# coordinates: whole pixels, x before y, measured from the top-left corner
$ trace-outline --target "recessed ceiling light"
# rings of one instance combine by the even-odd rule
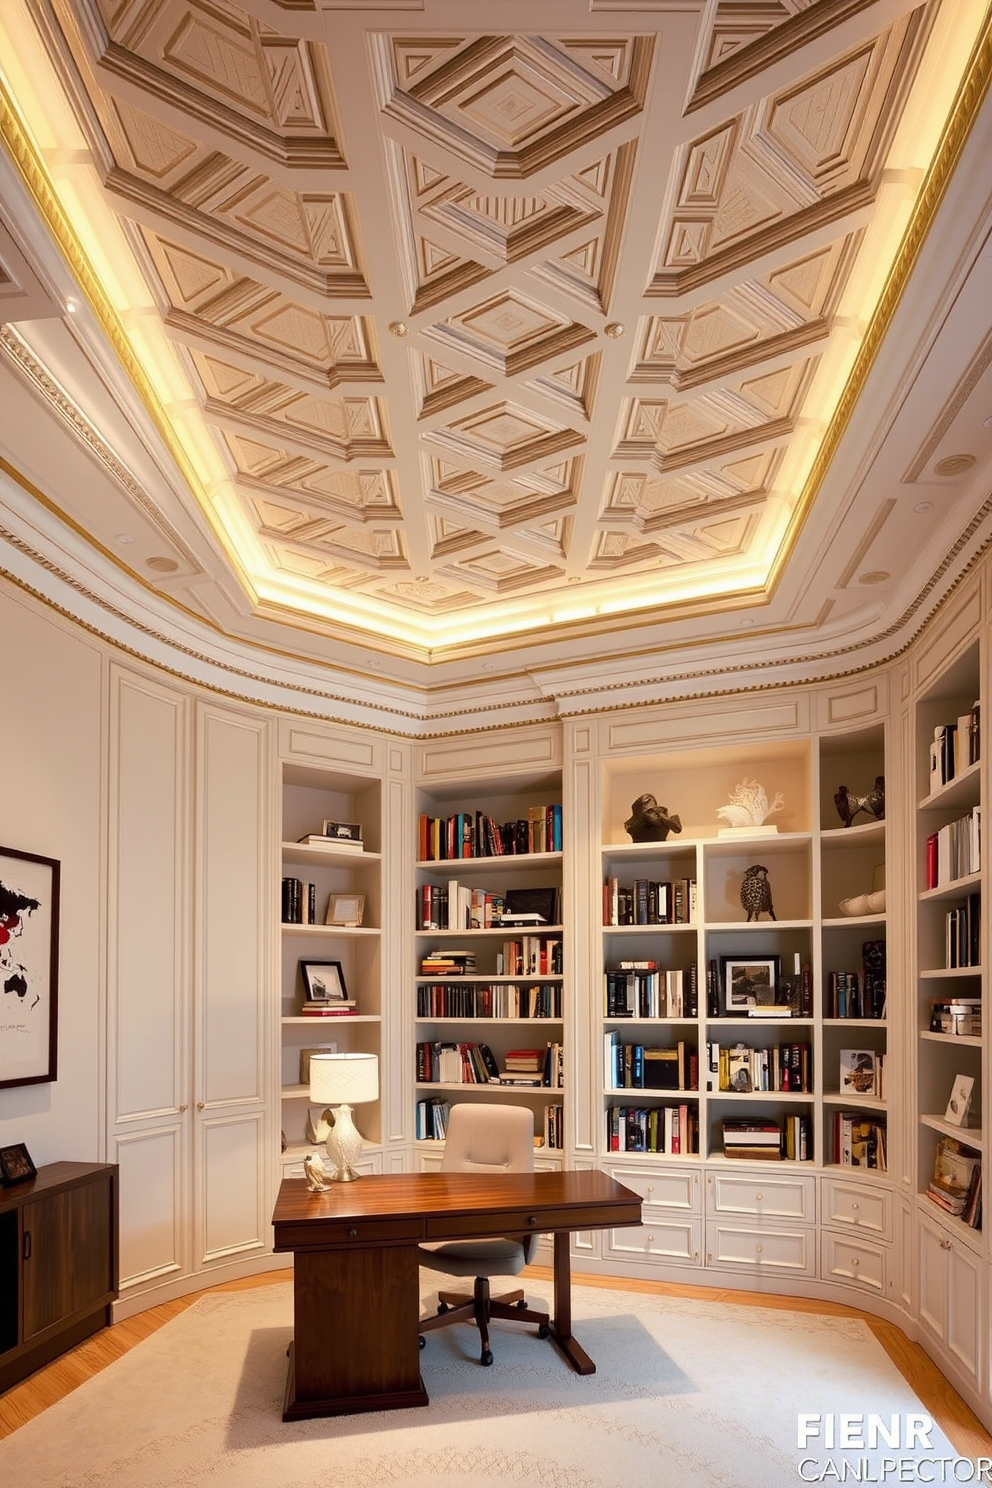
[[[76,313],[78,306],[77,301],[73,298],[67,298],[65,302],[65,309],[67,313],[71,315]]]
[[[961,474],[971,469],[976,463],[976,457],[970,454],[963,453],[942,458],[934,467],[934,473],[940,476],[953,476]]]
[[[127,545],[133,543],[134,539],[132,535],[128,533],[119,533],[115,535],[115,541],[122,545]]]
[[[179,565],[175,560],[164,556],[154,556],[146,559],[146,566],[153,571],[163,574],[177,572]]]
[[[859,577],[858,582],[862,585],[875,585],[883,583],[891,577],[889,571],[877,570],[867,572]]]
[[[933,502],[929,501],[921,501],[914,505],[913,510],[916,513],[924,513],[933,509]]]

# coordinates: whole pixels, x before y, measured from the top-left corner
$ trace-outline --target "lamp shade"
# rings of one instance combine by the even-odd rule
[[[355,1053],[329,1053],[312,1056],[310,1062],[310,1100],[316,1104],[327,1105],[352,1105],[376,1100],[378,1096],[378,1058],[375,1054]]]

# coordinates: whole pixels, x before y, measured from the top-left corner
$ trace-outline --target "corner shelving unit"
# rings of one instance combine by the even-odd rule
[[[862,731],[820,737],[820,829],[819,833],[821,964],[820,1062],[822,1081],[824,1165],[868,1177],[888,1170],[887,1092],[884,1080],[888,1048],[886,935],[887,931],[885,870],[887,835],[886,821],[863,811],[845,826],[835,799],[843,786],[854,796],[867,796],[886,773],[884,729],[880,725]],[[840,1090],[841,1053],[846,1049],[869,1052],[883,1072],[881,1094]],[[854,1166],[843,1160],[842,1121],[847,1116],[871,1134],[873,1166]]]
[[[498,1069],[503,1073],[507,1054],[516,1048],[562,1048],[564,1029],[564,931],[561,923],[544,922],[533,927],[510,927],[500,924],[469,923],[465,905],[457,909],[458,891],[475,890],[499,902],[511,891],[552,889],[561,903],[563,853],[550,824],[552,807],[558,818],[557,839],[568,829],[561,822],[561,778],[557,772],[548,776],[487,780],[418,792],[417,820],[470,822],[473,835],[465,856],[418,856],[416,864],[417,919],[414,978],[414,1039],[417,1046],[487,1045]],[[480,1099],[526,1106],[533,1113],[540,1165],[558,1165],[564,1145],[563,1089],[559,1073],[556,1084],[535,1086],[425,1078],[421,1067],[415,1081],[417,1150],[422,1164],[437,1162],[444,1145],[430,1105]],[[478,852],[486,839],[475,835],[477,813],[495,823],[526,822],[539,811],[545,814],[545,848],[537,851]],[[423,958],[431,952],[463,951],[475,959],[472,968],[449,976],[422,971]],[[545,947],[544,962],[523,970],[508,965],[508,945],[521,942],[526,934]],[[442,906],[436,929],[424,926],[424,893],[431,889],[442,894]],[[508,1005],[511,995],[527,998],[528,1013],[513,1014]],[[447,1011],[452,995],[462,1003],[454,1014]],[[452,904],[450,923],[445,894]],[[440,854],[450,850],[442,839]]]
[[[981,917],[985,873],[981,861],[949,861],[941,851],[938,871],[928,870],[928,845],[934,837],[951,832],[955,823],[968,822],[982,811],[984,767],[978,732],[972,744],[964,727],[955,752],[953,738],[941,757],[940,730],[970,717],[981,696],[980,646],[976,641],[936,677],[916,704],[916,805],[915,820],[917,1004],[917,1187],[924,1212],[960,1241],[972,1246],[981,1244],[981,1223],[973,1225],[928,1200],[925,1190],[933,1174],[936,1145],[942,1137],[952,1137],[971,1155],[983,1158],[988,1136],[984,1105],[985,1024],[981,1034],[936,1031],[931,1028],[932,1011],[937,1000],[976,999],[981,1014],[988,940]],[[961,1127],[945,1116],[953,1082],[960,1074],[974,1079],[971,1124]],[[948,946],[952,917],[970,912],[976,922],[975,938],[965,965],[952,964],[959,958]]]
[[[381,786],[378,780],[286,762],[282,772],[282,876],[314,885],[315,923],[282,923],[280,957],[281,1094],[284,1172],[298,1168],[314,1144],[305,1140],[310,1089],[300,1080],[302,1051],[309,1048],[381,1054],[382,994],[382,931]],[[334,961],[340,965],[348,995],[357,1001],[354,1012],[326,1017],[303,1016],[304,994],[300,965],[302,961]],[[355,1119],[365,1141],[364,1170],[377,1171],[381,1164],[381,1121],[380,1102],[358,1108]],[[308,844],[297,839],[320,832],[326,820],[361,824],[362,850],[336,844]],[[359,925],[329,925],[324,923],[330,895],[363,895],[364,911]]]

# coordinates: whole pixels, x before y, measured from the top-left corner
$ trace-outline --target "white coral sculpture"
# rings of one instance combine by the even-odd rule
[[[734,827],[759,826],[771,815],[785,807],[782,792],[776,792],[773,802],[769,803],[766,791],[757,781],[744,778],[730,793],[730,804],[717,809],[717,815]]]

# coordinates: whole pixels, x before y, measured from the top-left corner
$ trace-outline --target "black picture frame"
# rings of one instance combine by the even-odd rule
[[[0,1147],[0,1181],[5,1187],[32,1180],[38,1173],[24,1142]]]
[[[348,995],[341,961],[300,961],[300,967],[306,999],[313,1002],[326,1002],[330,1004],[347,1001]]]
[[[60,861],[47,856],[0,846],[0,1088],[55,1081],[57,1077],[58,953],[59,933]]]
[[[748,1009],[757,1006],[774,1006],[780,978],[781,958],[778,954],[749,954],[744,952],[721,956],[721,988],[723,1017],[748,1016]]]

